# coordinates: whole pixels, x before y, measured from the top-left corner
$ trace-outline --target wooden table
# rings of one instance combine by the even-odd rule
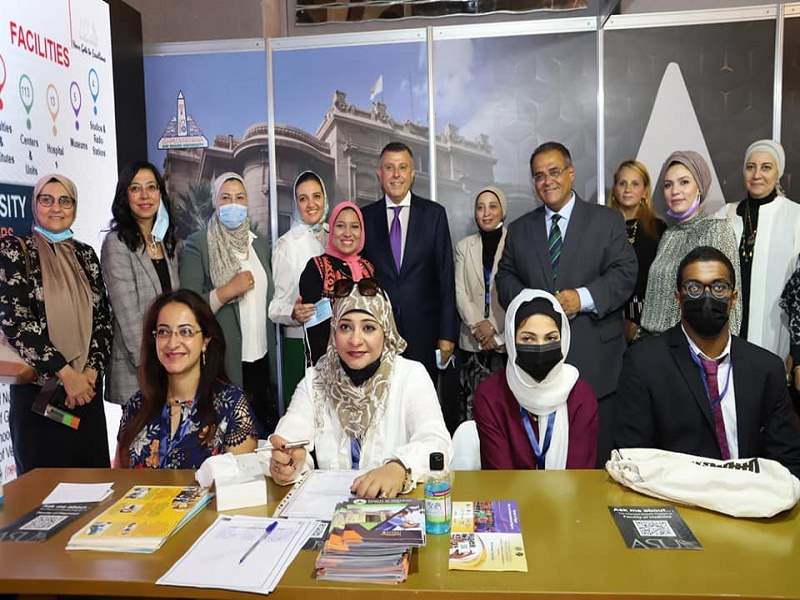
[[[429,536],[428,545],[415,555],[409,580],[396,586],[318,582],[312,576],[316,552],[300,552],[274,593],[275,599],[363,598],[508,598],[520,596],[563,599],[623,598],[630,600],[658,597],[662,600],[677,598],[800,598],[800,520],[797,507],[788,513],[769,520],[734,519],[705,511],[680,507],[681,514],[704,547],[701,551],[627,550],[608,510],[608,505],[657,505],[662,503],[626,490],[611,481],[603,471],[485,471],[456,473],[455,500],[516,499],[520,506],[529,573],[500,573],[452,572],[447,569],[448,536]],[[216,517],[214,501],[154,554],[144,555],[92,552],[68,552],[64,549],[70,535],[102,511],[100,507],[88,513],[44,543],[0,543],[0,593],[85,595],[135,597],[252,598],[256,595],[224,591],[157,586],[153,584]],[[0,527],[9,524],[39,503],[59,481],[90,482],[114,481],[114,498],[118,498],[134,484],[187,484],[194,478],[191,471],[41,469],[29,473],[5,487],[5,505],[0,514]],[[236,511],[248,514],[268,516],[285,490],[270,483],[270,506]]]

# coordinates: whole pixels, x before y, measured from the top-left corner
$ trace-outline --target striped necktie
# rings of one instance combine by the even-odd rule
[[[551,226],[548,241],[548,245],[554,281],[556,280],[558,273],[558,266],[563,244],[560,228],[558,222],[561,218],[560,214],[554,213],[551,217]]]

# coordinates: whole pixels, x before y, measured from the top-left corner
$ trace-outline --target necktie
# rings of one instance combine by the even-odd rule
[[[548,244],[554,282],[558,274],[558,266],[563,243],[562,240],[560,228],[558,222],[561,218],[560,214],[554,213],[551,218],[551,227],[548,239]]]
[[[699,357],[706,377],[707,387],[714,424],[717,441],[720,449],[721,457],[724,461],[730,459],[730,453],[727,440],[718,387],[718,363],[714,360]]]
[[[394,260],[398,273],[399,273],[401,267],[402,247],[402,235],[400,217],[400,212],[403,207],[401,206],[391,207],[394,212],[394,216],[391,224],[390,233],[390,244]]]

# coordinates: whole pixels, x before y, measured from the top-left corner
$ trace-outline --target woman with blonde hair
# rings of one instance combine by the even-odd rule
[[[647,286],[649,269],[656,255],[660,239],[667,225],[654,214],[651,206],[652,196],[651,178],[645,164],[633,159],[622,162],[615,171],[613,187],[611,191],[609,205],[620,212],[625,219],[628,241],[633,247],[637,257],[639,268],[635,289],[624,308],[626,338],[631,341],[638,330]]]

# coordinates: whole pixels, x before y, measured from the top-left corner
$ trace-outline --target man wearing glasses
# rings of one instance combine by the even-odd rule
[[[566,362],[578,368],[581,377],[590,383],[599,401],[598,467],[602,465],[610,454],[613,434],[613,393],[616,388],[626,344],[623,334],[622,308],[634,289],[638,268],[636,256],[627,240],[625,226],[620,214],[606,207],[582,201],[573,190],[575,171],[568,148],[557,142],[546,142],[538,147],[531,156],[530,165],[535,191],[543,205],[524,215],[510,225],[496,278],[500,302],[505,309],[523,288],[541,289],[554,294],[570,319],[572,342]]]
[[[618,447],[650,447],[725,460],[761,456],[779,461],[795,475],[800,477],[800,426],[790,406],[783,363],[777,356],[729,333],[728,318],[736,299],[734,268],[729,259],[714,247],[703,246],[693,249],[681,262],[678,269],[676,294],[681,311],[681,322],[658,337],[648,338],[630,348],[626,355],[617,395],[618,411],[615,440]]]

